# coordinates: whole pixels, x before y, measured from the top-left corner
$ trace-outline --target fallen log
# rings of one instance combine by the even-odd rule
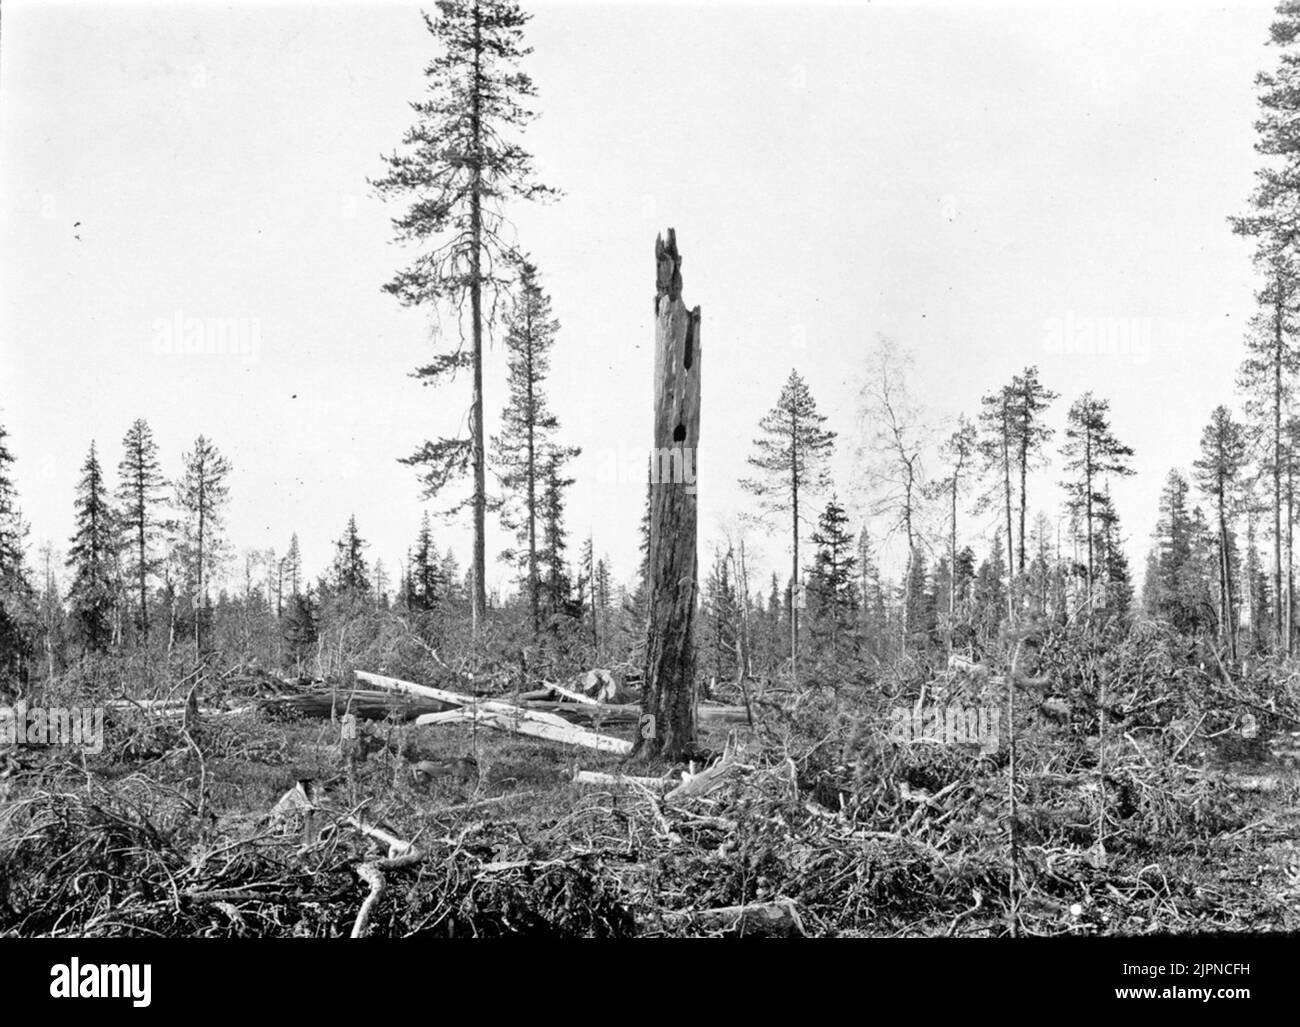
[[[576,704],[572,702],[530,701],[525,708],[531,711],[554,713],[569,722],[578,721],[599,725],[634,725],[639,723],[641,714],[639,706],[629,705]]]
[[[724,724],[749,725],[749,715],[744,706],[729,705],[710,703],[701,703],[697,706],[696,713],[697,724],[719,725]]]
[[[652,790],[662,791],[672,786],[672,782],[660,778],[642,777],[593,771],[576,770],[572,780],[575,785],[586,786],[596,786],[610,788],[643,787]]]
[[[633,743],[615,737],[602,735],[579,728],[555,714],[539,710],[532,710],[499,700],[484,699],[362,671],[356,671],[357,678],[374,685],[442,701],[462,707],[460,711],[455,710],[423,715],[415,719],[416,727],[450,723],[469,722],[504,731],[625,755],[631,752]]]
[[[503,713],[527,713],[526,708],[502,700],[482,698],[435,687],[424,685],[363,671],[355,671],[356,678],[379,688],[437,700],[452,707],[471,707],[479,710]]]
[[[485,715],[521,722],[530,722],[547,725],[560,729],[571,729],[572,725],[561,716],[543,709],[534,709],[495,699],[480,698],[373,674],[358,670],[357,677],[375,685],[438,700],[478,716]],[[444,717],[440,719],[436,713],[428,717],[416,717],[416,725],[454,722],[465,719],[461,717]],[[455,709],[444,712],[454,713]]]
[[[303,716],[329,718],[332,713],[339,716],[350,713],[363,720],[381,720],[394,716],[407,722],[422,714],[436,712],[449,708],[451,704],[432,699],[399,695],[381,690],[350,690],[333,693],[326,691],[265,698],[258,701],[257,708],[267,713],[293,713]]]
[[[463,723],[473,721],[475,715],[471,709],[457,708],[451,710],[421,715],[417,720],[417,726],[435,726],[445,724]]]
[[[572,691],[554,683],[542,681],[546,690],[572,702],[586,705],[601,706],[600,700],[581,693]]]
[[[417,727],[457,722],[468,722],[499,730],[622,755],[630,754],[632,746],[630,741],[585,730],[556,717],[554,721],[518,716],[511,713],[479,708],[477,711],[469,709],[418,717],[415,722]]]
[[[184,717],[188,703],[188,700],[112,700],[104,704],[105,711],[128,712],[135,711],[159,718]],[[233,716],[247,714],[258,709],[254,704],[229,709],[217,707],[203,707],[198,710],[199,714],[206,717]],[[0,717],[5,716],[5,711],[0,708]]]
[[[640,706],[632,704],[581,704],[570,702],[551,702],[539,700],[527,701],[526,709],[553,712],[568,719],[608,725],[638,724],[642,715]],[[748,717],[743,706],[703,703],[697,708],[697,724],[712,726],[748,724]]]
[[[478,713],[488,713],[521,721],[527,720],[536,723],[543,723],[562,728],[571,727],[570,722],[557,715],[541,710],[525,710],[521,708],[513,708],[507,711],[479,709]],[[474,707],[459,707],[454,709],[420,716],[416,718],[416,726],[432,726],[444,724],[473,722],[477,716]]]

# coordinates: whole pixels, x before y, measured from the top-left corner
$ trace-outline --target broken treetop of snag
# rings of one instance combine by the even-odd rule
[[[659,234],[656,239],[656,252],[657,274],[656,299],[666,294],[673,300],[680,299],[682,287],[681,268],[682,259],[677,249],[675,229],[669,227],[667,231],[667,241]]]

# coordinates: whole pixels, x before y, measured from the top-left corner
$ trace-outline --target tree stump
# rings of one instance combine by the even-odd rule
[[[679,759],[693,747],[694,625],[697,583],[697,457],[700,423],[700,308],[688,309],[682,300],[681,262],[674,230],[669,227],[666,239],[656,238],[655,353],[655,417],[650,479],[649,616],[639,750],[645,758]]]

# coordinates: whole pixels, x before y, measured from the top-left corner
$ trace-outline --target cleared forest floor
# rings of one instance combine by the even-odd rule
[[[850,689],[820,689],[799,696],[777,693],[757,704],[758,730],[732,729],[728,774],[706,795],[665,796],[694,767],[624,768],[631,774],[662,777],[665,784],[576,785],[575,769],[619,772],[620,757],[461,725],[381,725],[389,745],[346,768],[336,720],[272,718],[259,711],[202,719],[187,737],[177,722],[126,712],[111,719],[103,754],[86,755],[56,748],[13,748],[0,757],[0,932],[8,935],[347,936],[374,890],[366,866],[380,866],[384,888],[368,907],[365,933],[394,936],[807,934],[813,936],[984,936],[1010,933],[1013,908],[1020,933],[1049,935],[1300,931],[1300,786],[1292,756],[1276,756],[1282,729],[1242,743],[1232,730],[1185,735],[1182,722],[1119,725],[1107,740],[1105,775],[1096,770],[1097,739],[1028,708],[1019,729],[1018,874],[1012,888],[1007,752],[893,741],[878,731],[880,701]],[[415,781],[412,763],[476,757],[474,778]],[[312,781],[311,823],[300,810],[271,812],[300,779]],[[702,743],[719,756],[728,745],[728,732],[714,731]],[[1098,847],[1099,810],[1105,809],[1105,835]]]

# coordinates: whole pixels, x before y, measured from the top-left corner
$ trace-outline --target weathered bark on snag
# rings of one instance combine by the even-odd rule
[[[656,240],[655,353],[655,414],[650,495],[649,616],[642,710],[646,718],[638,743],[642,756],[678,759],[693,747],[694,623],[697,581],[697,501],[695,484],[700,423],[700,308],[688,309],[682,300],[681,261],[673,228]]]

